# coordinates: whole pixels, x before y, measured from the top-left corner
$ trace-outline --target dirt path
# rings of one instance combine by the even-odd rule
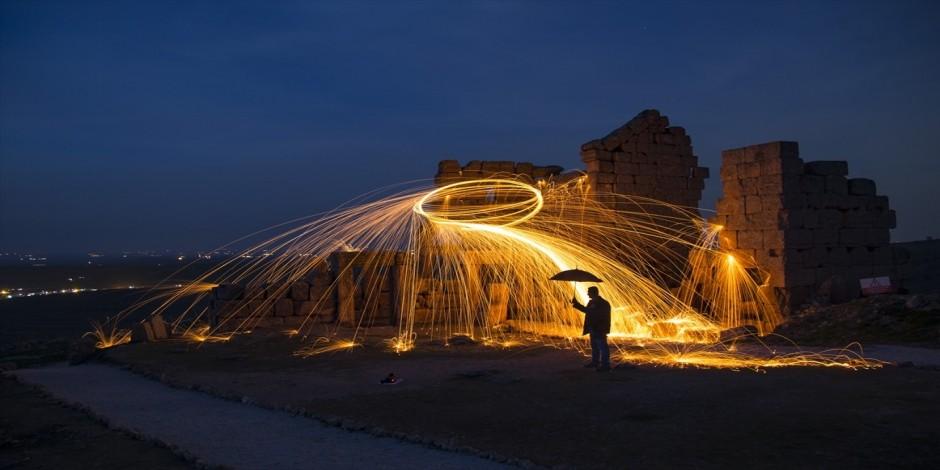
[[[285,469],[322,468],[412,468],[470,469],[503,468],[499,464],[472,456],[433,449],[419,445],[330,427],[309,419],[214,398],[202,393],[175,389],[110,366],[89,364],[74,367],[64,366],[19,370],[14,373],[23,381],[41,386],[51,394],[69,402],[79,403],[105,419],[113,426],[137,432],[179,448],[209,464],[244,469],[278,468]]]
[[[1,375],[0,380],[0,470],[49,469],[64,470],[73,469],[120,470],[145,467],[167,470],[192,470],[198,467],[187,462],[167,449],[109,428],[81,411],[68,407],[9,376]]]

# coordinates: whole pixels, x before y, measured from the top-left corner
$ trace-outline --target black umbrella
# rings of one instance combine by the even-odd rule
[[[598,283],[603,281],[595,275],[586,271],[578,269],[571,269],[562,271],[552,276],[549,280],[558,281],[581,282],[591,282]]]

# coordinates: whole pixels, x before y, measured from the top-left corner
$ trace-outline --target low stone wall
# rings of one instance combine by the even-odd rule
[[[517,178],[532,183],[558,176],[563,171],[563,167],[555,165],[540,166],[527,162],[499,161],[490,161],[472,160],[462,166],[458,160],[441,160],[438,165],[438,171],[435,177],[435,185],[440,186],[462,181],[499,177]]]
[[[345,326],[381,326],[394,325],[406,320],[421,325],[431,324],[467,307],[467,300],[479,303],[468,307],[488,317],[488,324],[496,325],[508,319],[511,306],[504,284],[484,283],[481,271],[488,268],[483,263],[473,263],[473,257],[468,255],[462,277],[479,281],[458,283],[453,280],[434,278],[431,260],[419,262],[415,279],[415,263],[400,252],[338,252],[296,281],[262,286],[225,284],[213,289],[209,316],[215,324],[223,323],[229,326],[297,328],[303,323],[335,323]],[[467,294],[464,289],[475,290]],[[485,306],[483,299],[489,299]]]

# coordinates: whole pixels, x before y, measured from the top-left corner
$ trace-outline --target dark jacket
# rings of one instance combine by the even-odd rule
[[[600,297],[590,300],[588,304],[584,306],[577,302],[573,303],[574,308],[585,313],[585,320],[582,335],[590,333],[607,335],[610,331],[611,323],[611,308],[609,302]]]

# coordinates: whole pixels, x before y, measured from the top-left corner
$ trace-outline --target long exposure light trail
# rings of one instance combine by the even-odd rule
[[[586,346],[580,336],[581,316],[568,304],[573,291],[584,302],[588,285],[548,281],[555,272],[576,267],[594,273],[604,280],[600,290],[613,306],[611,337],[623,360],[682,366],[752,368],[809,365],[876,367],[880,364],[847,351],[777,354],[768,348],[747,353],[733,350],[721,340],[724,331],[748,328],[756,333],[742,333],[755,339],[771,332],[783,320],[767,284],[767,274],[752,260],[719,250],[720,227],[710,225],[694,210],[650,199],[616,194],[591,194],[584,175],[563,180],[531,182],[510,177],[461,181],[431,189],[412,189],[351,205],[307,219],[217,265],[189,285],[157,291],[117,317],[150,306],[154,315],[178,309],[171,326],[183,336],[202,342],[222,340],[263,323],[295,283],[327,268],[334,274],[314,295],[295,335],[315,342],[297,352],[303,357],[356,348],[359,333],[381,322],[379,310],[390,306],[397,333],[386,340],[389,349],[401,354],[418,346],[422,338],[445,340],[460,333],[479,337],[486,345],[541,344],[582,349]],[[219,318],[211,319],[204,305],[216,285],[241,285],[246,293],[238,305]],[[320,311],[331,307],[355,314],[324,323]],[[342,254],[349,264],[335,265],[336,252]]]

